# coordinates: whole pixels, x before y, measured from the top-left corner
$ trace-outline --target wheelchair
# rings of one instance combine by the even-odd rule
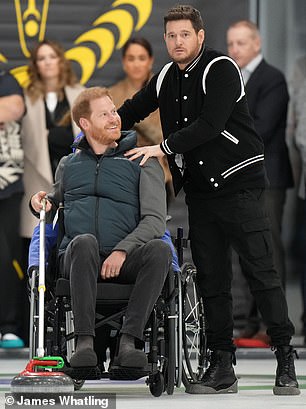
[[[183,238],[183,231],[179,228],[177,232],[177,237],[172,240],[178,257],[179,269],[170,269],[161,294],[155,304],[143,335],[143,344],[139,347],[144,348],[148,358],[148,368],[131,368],[115,366],[110,362],[108,370],[105,369],[105,362],[104,350],[101,355],[98,347],[96,350],[99,360],[97,368],[72,368],[69,363],[71,357],[75,350],[75,342],[73,318],[70,297],[70,289],[69,280],[59,277],[52,272],[54,261],[49,261],[46,280],[46,292],[44,310],[44,345],[45,355],[62,357],[65,364],[61,370],[72,378],[75,390],[80,390],[86,380],[108,378],[112,380],[135,380],[146,377],[146,382],[152,395],[158,398],[163,392],[172,395],[176,387],[200,380],[204,372],[206,359],[205,326],[204,308],[198,290],[196,282],[196,268],[190,263],[183,264],[183,250],[187,244],[187,240]],[[111,339],[116,340],[120,330],[129,298],[134,285],[114,283],[99,283],[97,287],[96,330],[96,339],[104,330],[110,335]],[[37,355],[39,329],[38,324],[39,317],[38,296],[38,268],[30,268],[31,274],[29,284],[30,312],[30,329],[29,333],[30,347],[30,360]]]

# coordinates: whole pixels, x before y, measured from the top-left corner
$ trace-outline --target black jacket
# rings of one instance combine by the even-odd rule
[[[257,176],[259,185],[264,185],[265,173],[263,163],[264,159],[262,139],[256,133],[253,122],[248,110],[242,78],[239,68],[232,59],[213,50],[204,48],[195,60],[188,65],[184,71],[180,71],[176,63],[170,63],[164,66],[160,73],[154,76],[146,87],[139,91],[131,100],[127,100],[118,111],[121,117],[123,129],[128,129],[144,118],[151,112],[159,107],[164,138],[160,148],[167,154],[176,192],[180,189],[182,182],[174,154],[183,154],[189,177],[196,182],[197,187],[208,183],[212,191],[218,191],[224,188],[228,181],[234,181],[234,177],[252,168]]]
[[[265,149],[265,162],[268,176],[271,188],[285,188],[293,186],[293,179],[291,166],[289,158],[288,149],[285,140],[287,109],[289,98],[287,86],[285,78],[281,71],[270,65],[264,60],[262,60],[250,77],[245,87],[248,104],[250,112],[254,120],[256,130],[263,140]]]

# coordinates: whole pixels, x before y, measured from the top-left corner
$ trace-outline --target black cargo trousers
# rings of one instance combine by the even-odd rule
[[[135,249],[128,255],[121,269],[119,276],[108,281],[129,284],[135,284],[129,300],[125,317],[121,332],[129,334],[142,340],[144,329],[155,303],[161,292],[171,265],[172,257],[170,246],[162,240],[154,239]],[[74,238],[69,244],[65,252],[60,258],[60,269],[62,276],[70,280],[72,307],[76,335],[95,335],[95,319],[97,283],[100,279],[101,268],[103,260],[100,256],[98,244],[96,238],[90,234],[82,234]]]
[[[232,279],[231,245],[241,258],[242,269],[244,272],[249,286],[265,324],[273,346],[288,345],[294,332],[294,327],[288,317],[288,308],[280,277],[273,264],[272,243],[270,224],[265,207],[265,189],[246,189],[237,192],[214,198],[200,199],[189,194],[186,197],[189,215],[190,238],[192,255],[197,271],[197,280],[204,303],[205,313],[207,321],[207,341],[209,350],[234,350],[233,339],[233,326],[231,284]]]

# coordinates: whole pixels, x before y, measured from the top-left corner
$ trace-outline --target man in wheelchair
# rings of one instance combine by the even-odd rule
[[[72,109],[72,118],[83,131],[84,137],[75,144],[76,152],[62,159],[56,173],[53,192],[48,194],[41,190],[31,198],[30,206],[33,213],[37,216],[42,207],[42,200],[46,199],[47,224],[51,222],[60,206],[64,207],[63,236],[60,242],[58,251],[60,275],[70,280],[71,297],[77,341],[76,349],[70,360],[71,367],[88,367],[97,365],[97,358],[94,348],[97,281],[104,281],[134,284],[121,330],[118,351],[113,362],[119,366],[141,368],[147,366],[147,358],[144,351],[136,348],[135,341],[142,338],[144,329],[154,305],[160,294],[172,261],[172,254],[169,245],[160,239],[164,234],[166,226],[166,196],[163,170],[156,159],[152,158],[141,168],[139,162],[129,160],[124,156],[125,152],[136,145],[136,137],[134,131],[121,139],[121,121],[110,95],[105,88],[93,87],[85,90],[77,97]]]

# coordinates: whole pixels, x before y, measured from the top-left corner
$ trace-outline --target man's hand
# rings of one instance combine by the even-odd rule
[[[43,191],[39,191],[39,192],[33,195],[31,199],[31,205],[34,210],[38,213],[42,210],[43,204],[42,205],[42,200],[46,197],[47,193]],[[52,207],[51,203],[47,200],[46,201],[46,212],[50,211]]]
[[[101,274],[102,279],[115,278],[115,277],[119,276],[121,268],[126,258],[126,253],[123,251],[113,251],[105,260],[102,265]]]
[[[150,157],[154,157],[161,158],[165,155],[162,150],[161,151],[160,145],[154,145],[152,146],[147,146],[136,148],[133,149],[126,152],[124,156],[128,156],[130,160],[133,160],[143,155],[143,157],[140,163],[140,166],[143,166]]]

